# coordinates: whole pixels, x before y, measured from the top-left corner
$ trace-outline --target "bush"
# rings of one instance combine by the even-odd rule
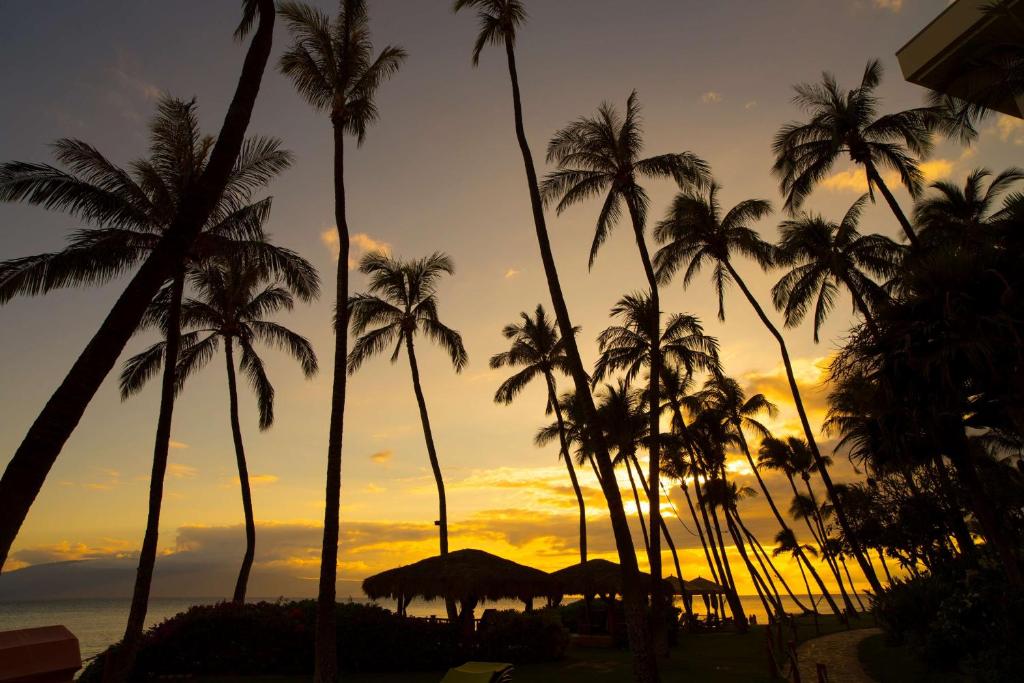
[[[284,603],[220,604],[209,606],[195,606],[145,632],[136,662],[133,679],[143,679],[156,675],[201,674],[213,675],[312,675],[314,657],[315,603],[310,601]],[[401,618],[378,606],[348,603],[337,605],[339,666],[346,671],[411,671],[444,669],[465,659],[458,645],[457,629],[446,624]],[[80,680],[84,683],[98,683],[101,679],[103,657],[99,656],[84,670]]]
[[[476,655],[480,660],[501,661],[519,664],[561,660],[569,643],[569,630],[562,625],[557,609],[538,612],[522,613],[512,610],[488,610],[481,621],[477,636]]]
[[[941,669],[962,668],[981,681],[997,681],[1014,680],[1024,668],[1024,650],[1019,646],[1024,640],[1024,596],[1009,589],[1000,571],[991,567],[966,571],[958,564],[942,568],[931,575],[896,582],[877,597],[875,605],[876,614],[890,641],[907,644],[929,667]]]

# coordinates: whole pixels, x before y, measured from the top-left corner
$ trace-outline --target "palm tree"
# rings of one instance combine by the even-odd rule
[[[257,342],[284,351],[299,362],[306,377],[312,377],[317,372],[317,360],[309,341],[280,324],[265,319],[271,314],[294,308],[294,294],[310,300],[309,292],[318,293],[319,283],[311,264],[305,264],[306,281],[296,290],[282,281],[273,280],[264,265],[241,258],[228,258],[203,266],[189,275],[189,282],[197,294],[181,304],[181,325],[192,330],[181,335],[182,352],[175,371],[177,392],[181,390],[186,380],[210,361],[223,340],[229,395],[229,413],[245,519],[246,549],[233,593],[233,602],[243,603],[255,552],[255,525],[248,471],[239,418],[235,355],[235,344],[239,352],[238,364],[257,397],[260,431],[270,429],[274,420],[274,391],[256,347]],[[121,393],[123,400],[138,392],[159,369],[165,358],[167,342],[161,341],[126,361],[120,379]],[[150,317],[155,320],[170,319],[166,301],[156,300]]]
[[[864,168],[870,193],[877,188],[883,195],[912,245],[918,247],[918,237],[883,178],[880,169],[888,168],[898,173],[902,184],[915,199],[921,192],[923,177],[914,156],[925,157],[932,148],[932,131],[940,125],[942,118],[937,107],[924,107],[878,116],[878,98],[875,91],[881,81],[882,67],[876,59],[867,63],[860,85],[852,90],[842,90],[831,73],[825,72],[820,83],[795,85],[794,103],[811,117],[806,123],[792,122],[783,126],[774,138],[773,150],[777,157],[772,170],[779,178],[787,210],[796,211],[818,183],[824,179],[840,157],[845,154],[855,164]]]
[[[75,173],[64,181],[76,179],[81,190],[101,197],[106,191],[111,207],[119,204],[127,219],[120,228],[102,225],[76,230],[61,251],[16,258],[0,263],[0,304],[17,295],[43,294],[62,287],[104,284],[138,266],[158,245],[163,234],[173,222],[189,188],[202,173],[214,140],[201,134],[195,103],[162,97],[150,126],[151,144],[149,157],[134,162],[128,171],[118,168],[87,143],[75,140],[60,140],[56,146],[59,161]],[[271,198],[251,201],[252,193],[290,165],[291,154],[281,149],[279,140],[267,138],[249,138],[245,142],[222,194],[202,230],[185,255],[185,265],[177,270],[156,299],[164,302],[166,351],[171,359],[170,368],[165,369],[157,425],[150,485],[148,517],[122,650],[130,659],[144,626],[157,547],[160,515],[173,412],[173,368],[180,344],[180,309],[186,269],[223,253],[242,253],[290,279],[305,297],[316,295],[305,283],[311,267],[289,251],[273,247],[265,241],[262,228],[270,212]],[[40,166],[34,172],[60,174],[59,170]],[[116,192],[104,188],[115,179],[120,183]],[[121,668],[116,661],[110,670]]]
[[[861,235],[858,229],[859,220],[869,195],[863,195],[850,208],[838,224],[817,215],[803,214],[796,219],[784,221],[780,226],[781,237],[776,256],[776,265],[792,267],[771,290],[776,309],[784,312],[786,327],[794,327],[800,324],[813,305],[814,313],[814,342],[819,342],[819,330],[833,307],[839,287],[843,286],[850,292],[856,310],[861,314],[872,333],[878,335],[878,328],[869,301],[876,305],[885,301],[889,296],[871,277],[887,280],[896,275],[902,258],[902,248],[890,239],[879,234]]]
[[[429,458],[438,490],[440,549],[441,556],[448,553],[447,510],[444,485],[420,380],[414,342],[416,335],[421,333],[444,349],[458,373],[465,367],[468,357],[459,333],[443,324],[438,317],[437,283],[443,274],[454,274],[454,266],[449,256],[437,252],[427,257],[404,262],[379,253],[365,254],[360,263],[360,272],[370,277],[369,293],[356,293],[349,299],[348,310],[353,335],[359,337],[348,357],[348,374],[354,374],[365,361],[394,345],[391,361],[396,362],[404,347],[407,353]]]
[[[501,384],[495,395],[495,402],[508,405],[534,379],[540,377],[544,379],[547,391],[546,413],[554,412],[560,445],[560,456],[566,465],[579,508],[580,542],[581,563],[587,562],[587,537],[585,503],[570,453],[570,441],[557,395],[555,372],[568,374],[566,353],[555,323],[549,319],[543,305],[538,304],[532,319],[526,311],[520,314],[522,322],[507,325],[503,330],[503,336],[513,342],[510,349],[495,355],[490,359],[490,368],[495,369],[508,366],[522,368]]]
[[[280,71],[292,80],[299,93],[315,110],[329,113],[333,133],[333,161],[334,207],[339,253],[336,275],[334,322],[335,339],[331,413],[328,438],[325,515],[317,609],[315,680],[319,683],[332,682],[338,678],[335,605],[337,569],[342,450],[346,388],[345,360],[348,353],[347,301],[349,296],[349,268],[350,240],[347,220],[344,147],[346,134],[354,136],[359,146],[364,141],[368,128],[379,117],[375,99],[378,88],[396,74],[407,54],[401,47],[385,46],[374,59],[366,0],[341,0],[337,16],[333,20],[322,11],[301,2],[283,2],[279,8],[294,42],[280,59]]]
[[[817,551],[814,547],[808,544],[800,544],[792,530],[787,528],[780,531],[775,538],[776,546],[773,550],[772,555],[776,557],[787,553],[796,558],[805,554],[816,555]],[[814,600],[807,577],[804,571],[802,563],[797,558],[797,565],[802,577],[808,595],[811,600],[814,613],[817,614],[817,610],[814,604]]]
[[[607,101],[600,106],[596,116],[579,118],[554,134],[548,146],[547,161],[557,163],[557,170],[547,175],[540,187],[545,202],[557,202],[556,210],[559,215],[568,207],[593,197],[603,197],[589,259],[592,268],[599,249],[619,220],[624,204],[630,217],[641,262],[648,283],[650,303],[644,325],[648,330],[660,330],[660,307],[657,281],[645,238],[646,216],[650,200],[639,179],[671,178],[681,186],[702,185],[706,174],[705,164],[691,153],[666,154],[642,158],[643,137],[637,93],[633,91],[628,98],[624,117]],[[651,398],[648,411],[651,454],[649,476],[651,484],[650,516],[652,531],[649,555],[655,608],[653,618],[655,624],[665,623],[658,613],[662,602],[656,597],[661,584],[659,468],[659,373],[661,364],[656,333],[650,333],[649,391]],[[667,648],[667,641],[659,638],[659,643]]]
[[[522,156],[536,235],[553,308],[562,338],[567,339],[565,349],[581,412],[590,435],[602,487],[608,506],[623,579],[623,599],[628,639],[633,657],[635,678],[640,683],[652,683],[658,680],[657,665],[652,653],[648,637],[650,633],[635,551],[608,449],[595,423],[596,409],[589,387],[589,379],[573,335],[573,326],[560,284],[548,233],[536,170],[525,130],[515,51],[516,34],[528,16],[521,0],[455,0],[453,6],[455,12],[467,9],[476,9],[479,27],[473,50],[473,65],[478,65],[481,52],[488,44],[504,46],[512,91],[515,132]]]
[[[732,256],[737,253],[752,259],[764,269],[774,264],[775,250],[747,224],[765,216],[772,210],[768,201],[756,199],[743,200],[723,215],[717,197],[719,187],[713,181],[706,195],[688,191],[677,194],[666,218],[656,226],[655,238],[664,245],[656,254],[655,261],[661,279],[666,282],[685,264],[684,287],[688,285],[707,262],[713,264],[712,280],[719,300],[719,318],[724,321],[724,291],[730,281],[735,282],[759,318],[778,343],[788,381],[805,436],[831,500],[836,503],[833,484],[814,437],[798,387],[785,341],[781,333],[767,315],[732,264]],[[855,544],[852,549],[873,590],[880,591],[881,586],[861,548]],[[846,534],[849,526],[841,506],[836,504],[837,519]]]
[[[934,192],[923,197],[915,206],[914,219],[921,232],[921,240],[930,246],[943,247],[954,245],[962,249],[991,249],[996,241],[992,239],[993,226],[997,224],[1012,211],[1012,204],[1006,204],[998,208],[996,204],[999,198],[1015,184],[1024,180],[1024,170],[1012,166],[992,178],[990,170],[982,168],[975,169],[968,175],[962,188],[949,181],[938,181],[929,185]],[[984,187],[984,181],[989,178],[988,186]]]
[[[223,123],[204,170],[186,196],[174,220],[126,288],[35,421],[9,461],[0,482],[0,571],[5,563],[13,541],[58,455],[145,313],[148,306],[164,282],[179,268],[189,247],[209,219],[238,159],[272,45],[275,10],[273,0],[243,0],[243,18],[234,35],[241,39],[257,24],[235,91]],[[22,201],[64,211],[93,225],[121,227],[128,218],[117,204],[108,202],[124,180],[114,168],[100,176],[110,193],[95,194],[74,174],[48,166],[16,163],[0,167],[0,201]]]

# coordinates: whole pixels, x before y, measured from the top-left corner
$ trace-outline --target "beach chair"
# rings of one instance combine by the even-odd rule
[[[440,683],[509,683],[512,679],[513,668],[511,664],[505,663],[483,662],[468,662],[458,667],[450,669]]]

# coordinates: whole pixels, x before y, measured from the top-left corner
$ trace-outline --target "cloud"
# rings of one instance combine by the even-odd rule
[[[390,450],[382,450],[374,453],[369,456],[371,461],[378,464],[387,464],[393,459],[394,453]]]
[[[61,562],[116,557],[133,557],[137,551],[133,542],[117,539],[102,539],[102,545],[88,545],[84,543],[72,543],[66,540],[57,543],[34,546],[17,550],[11,554],[11,558],[22,566],[56,562]],[[13,570],[16,566],[4,567]]]
[[[189,444],[180,441],[170,440],[169,443],[169,447],[172,449],[187,449],[190,447]]]
[[[276,484],[280,479],[277,475],[269,474],[250,474],[248,478],[251,487],[270,485]],[[237,475],[229,480],[229,484],[236,486],[240,484],[240,479]]]
[[[898,13],[902,10],[903,4],[903,0],[872,0],[873,5],[877,8],[887,10],[893,13]]]
[[[167,475],[176,479],[181,479],[194,478],[198,473],[197,468],[179,463],[172,463],[167,464]]]
[[[98,471],[104,476],[104,480],[98,481],[88,482],[82,485],[89,490],[103,492],[110,491],[121,485],[121,473],[116,469],[103,468]]]
[[[514,268],[508,268],[504,274],[504,278],[508,280],[509,279],[513,279],[517,277],[521,274],[521,270]]]
[[[746,102],[744,105],[744,109],[748,110],[752,110],[758,106],[758,101],[754,100],[753,100]]]
[[[349,269],[357,269],[359,258],[364,254],[377,252],[385,254],[391,254],[391,244],[378,240],[367,234],[360,232],[350,236]],[[320,232],[320,240],[331,253],[334,259],[338,259],[340,251],[339,238],[337,232],[337,228],[333,226]]]
[[[721,94],[715,91],[709,91],[704,93],[700,96],[701,102],[705,104],[716,104],[722,101],[723,98]]]
[[[1016,145],[1024,145],[1024,119],[1008,116],[1010,115],[1000,114],[996,122],[995,128],[1001,140],[1005,142],[1012,142]]]
[[[775,436],[803,436],[803,428],[796,410],[792,393],[784,366],[780,364],[771,370],[749,372],[740,377],[740,382],[748,396],[760,392],[780,409],[778,415],[773,418],[763,417],[762,421]],[[825,383],[830,358],[825,357],[817,358],[796,358],[792,360],[794,374],[805,410],[812,425],[821,425],[828,407],[827,400],[828,389]]]
[[[867,183],[865,173],[862,169],[851,169],[835,173],[829,176],[822,181],[820,186],[832,191],[850,191],[862,194],[867,191]]]
[[[919,166],[924,178],[925,182],[929,183],[949,177],[952,173],[954,165],[953,161],[946,159],[939,158],[921,162]]]
[[[364,488],[365,492],[372,494],[384,493],[387,489],[383,487],[379,486],[374,483],[370,482]]]

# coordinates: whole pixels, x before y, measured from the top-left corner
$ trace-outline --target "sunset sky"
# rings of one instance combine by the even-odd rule
[[[469,62],[476,25],[472,15],[452,15],[449,0],[378,0],[369,4],[375,45],[401,44],[409,60],[378,96],[381,118],[360,150],[350,144],[346,161],[350,224],[356,256],[373,248],[412,258],[440,249],[452,255],[457,273],[440,286],[441,318],[463,334],[471,363],[457,375],[442,352],[421,342],[419,360],[448,496],[453,549],[476,546],[550,571],[577,561],[576,504],[556,448],[536,449],[532,436],[545,421],[543,388],[535,386],[510,408],[493,404],[493,392],[507,373],[487,369],[489,356],[506,348],[501,327],[547,299],[514,132],[504,55],[486,51],[477,70]],[[831,69],[848,88],[858,82],[866,60],[879,57],[886,69],[883,110],[918,106],[924,91],[901,80],[894,52],[947,5],[946,0],[804,0],[689,2],[674,0],[533,0],[517,47],[528,134],[539,163],[551,132],[609,99],[621,108],[632,88],[640,93],[649,154],[690,150],[708,161],[722,186],[725,207],[754,196],[781,204],[771,165],[771,138],[782,123],[797,117],[791,86]],[[10,0],[0,10],[0,160],[51,161],[49,144],[60,136],[85,139],[121,165],[146,153],[146,123],[160,92],[197,99],[205,131],[217,132],[245,49],[231,39],[240,7],[237,1],[45,3]],[[436,498],[405,358],[392,366],[384,356],[368,363],[349,383],[343,466],[341,575],[349,580],[436,553]],[[122,404],[112,372],[66,446],[21,530],[8,568],[59,560],[128,556],[141,544],[158,395],[155,385]],[[243,392],[242,419],[259,526],[256,569],[284,572],[316,591],[331,374],[330,296],[278,319],[311,339],[321,359],[321,374],[307,382],[293,361],[267,351],[268,369],[277,390],[276,425],[260,434],[252,394]],[[161,528],[161,550],[240,562],[244,542],[222,357],[189,383],[177,406]],[[124,285],[120,280],[108,286],[13,301],[0,309],[4,380],[0,385],[0,466],[3,466]],[[303,253],[331,281],[335,266],[330,130],[327,118],[310,110],[275,67],[288,37],[279,21],[272,57],[249,132],[279,137],[295,155],[295,165],[267,190],[275,204],[269,227],[275,242]],[[590,203],[548,220],[563,286],[587,363],[596,359],[595,337],[608,323],[607,311],[622,294],[645,287],[631,232],[620,225],[588,273],[587,260],[598,205]],[[751,392],[764,391],[783,411],[770,425],[777,434],[796,433],[797,425],[775,346],[737,291],[729,294],[722,324],[706,276],[685,292],[677,280],[661,293],[664,312],[694,312],[720,341],[726,370]],[[930,179],[962,179],[972,167],[1006,168],[1024,153],[1024,121],[992,118],[969,151],[944,141],[922,168]],[[0,204],[0,259],[58,249],[76,221],[32,206]],[[809,324],[786,332],[812,418],[819,423],[825,408],[820,369],[852,319],[845,298],[815,346]],[[861,174],[839,165],[807,205],[837,220],[865,187]],[[580,473],[587,492],[592,556],[615,557],[601,492],[589,470]],[[697,539],[664,508],[687,575],[708,574]],[[763,501],[752,499],[741,509],[766,544],[776,531]],[[897,224],[884,204],[868,209],[861,230],[896,236]],[[779,273],[761,274],[752,262],[738,265],[765,306]],[[652,219],[661,217],[675,188],[664,182],[649,184]],[[758,225],[767,239],[776,238],[777,214]],[[837,479],[854,476],[844,457],[837,457]],[[671,497],[682,515],[686,507],[676,487]],[[132,340],[126,352],[137,352],[150,340]],[[365,278],[354,272],[353,290],[364,288]],[[737,467],[740,483],[755,483]],[[335,2],[315,2],[333,13]]]

